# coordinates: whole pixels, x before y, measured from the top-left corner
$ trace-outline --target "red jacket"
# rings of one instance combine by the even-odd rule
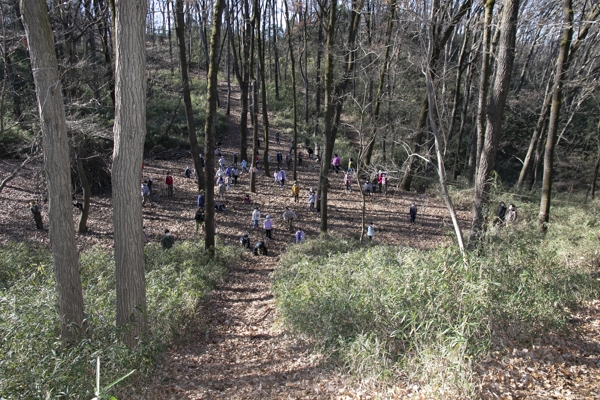
[[[165,182],[166,182],[166,185],[173,185],[173,177],[171,175],[167,175]]]

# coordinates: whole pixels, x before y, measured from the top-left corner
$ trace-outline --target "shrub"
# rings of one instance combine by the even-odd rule
[[[19,271],[35,268],[36,274],[13,274],[12,287],[3,289],[0,295],[0,335],[4,338],[3,351],[0,356],[0,398],[43,398],[50,397],[93,398],[96,357],[101,357],[103,382],[112,382],[133,369],[139,371],[120,385],[122,392],[126,385],[133,385],[155,366],[165,346],[178,338],[193,318],[199,300],[205,297],[212,285],[224,276],[226,263],[232,260],[238,249],[219,247],[213,259],[202,250],[203,246],[197,242],[183,242],[166,253],[156,245],[146,246],[146,274],[148,318],[150,329],[135,351],[129,350],[119,342],[119,331],[115,326],[115,294],[114,261],[113,256],[97,247],[81,255],[80,265],[89,336],[67,347],[58,339],[59,323],[56,308],[56,292],[50,263],[37,263],[38,257],[43,261],[48,253],[28,249],[32,256],[26,256],[20,245],[11,244],[1,250],[13,254],[14,268]]]
[[[338,238],[310,241],[304,246],[296,246],[283,259],[274,277],[274,289],[283,320],[293,331],[304,336],[330,353],[352,373],[382,379],[406,372],[433,397],[470,397],[474,392],[471,360],[488,351],[492,342],[491,329],[501,329],[515,340],[525,341],[547,332],[562,329],[571,310],[599,293],[598,283],[590,276],[598,267],[597,236],[592,229],[596,223],[593,215],[570,211],[569,222],[552,228],[546,237],[539,236],[535,224],[526,222],[491,233],[481,252],[469,255],[466,264],[455,247],[440,248],[430,251],[388,246],[360,247],[359,243]]]

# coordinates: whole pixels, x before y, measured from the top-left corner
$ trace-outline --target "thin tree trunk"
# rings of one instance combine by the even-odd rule
[[[80,149],[76,149],[76,160],[78,172],[82,188],[83,196],[83,207],[80,216],[78,226],[78,232],[82,233],[86,233],[88,229],[87,226],[87,222],[89,214],[90,207],[90,203],[91,189],[84,166],[83,161],[79,153]]]
[[[596,185],[597,179],[600,167],[600,121],[599,121],[597,126],[598,140],[598,153],[596,163],[594,169],[594,173],[592,181],[591,190],[591,197],[593,201],[595,197]]]
[[[296,85],[295,56],[294,56],[292,39],[291,32],[291,26],[288,7],[287,0],[284,0],[285,13],[288,43],[290,58],[292,78],[292,108],[294,148],[293,173],[293,180],[297,180],[297,162],[296,164],[297,156],[296,152],[297,138],[297,108]]]
[[[84,308],[82,288],[78,267],[78,255],[76,247],[70,191],[70,172],[67,130],[60,81],[53,37],[46,3],[42,0],[28,0],[21,3],[23,20],[31,59],[44,145],[44,157],[49,199],[49,236],[51,241],[54,269],[58,298],[58,308],[61,325],[61,334],[64,340],[76,338],[84,326]]]
[[[202,162],[199,155],[197,135],[192,105],[189,82],[188,71],[188,66],[186,54],[184,15],[183,5],[184,0],[176,0],[175,21],[175,27],[179,48],[180,70],[183,98],[185,106],[185,112],[187,125],[188,137],[193,160],[198,180],[197,182],[199,191],[204,188],[204,173],[202,167]]]
[[[550,109],[552,94],[551,89],[553,80],[548,80],[540,115],[530,141],[527,153],[524,160],[517,184],[517,188],[521,189],[530,170],[530,164],[542,132],[542,129],[548,116]]]
[[[205,131],[206,181],[205,195],[206,199],[205,224],[205,249],[214,253],[215,240],[214,189],[214,146],[215,124],[217,113],[218,92],[217,88],[218,80],[218,59],[217,55],[219,51],[221,28],[221,18],[225,4],[224,0],[216,0],[214,6],[212,26],[212,31],[210,41],[210,61],[208,73],[207,97]]]
[[[262,111],[263,133],[263,137],[264,147],[263,156],[265,176],[270,177],[270,168],[268,159],[269,151],[269,125],[267,99],[267,89],[265,79],[265,75],[266,73],[264,61],[265,56],[264,41],[264,29],[260,30],[260,9],[258,9],[256,14],[257,18],[256,24],[257,32],[257,38],[258,64],[260,69],[261,93]],[[255,1],[255,6],[258,7],[258,0]]]

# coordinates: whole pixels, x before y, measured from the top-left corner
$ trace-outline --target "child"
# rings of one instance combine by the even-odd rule
[[[233,177],[233,181],[234,185],[237,185],[237,181],[239,176],[239,171],[237,165],[238,164],[234,164],[234,167],[232,173]]]
[[[298,202],[299,200],[300,187],[297,182],[298,181],[294,181],[291,189],[293,197],[295,202]]]
[[[315,192],[311,190],[308,195],[309,208],[311,211],[314,210],[316,198],[316,194]]]
[[[251,245],[248,233],[245,233],[240,239],[241,246],[244,248],[249,249]]]
[[[257,229],[260,218],[260,211],[258,207],[259,206],[255,206],[254,210],[252,214],[253,229]]]
[[[352,176],[350,171],[347,171],[344,177],[344,181],[346,188],[346,190],[352,192]]]
[[[194,218],[196,223],[196,232],[198,232],[200,225],[203,224],[204,220],[204,215],[203,208],[199,206],[198,210],[197,210]]]
[[[369,226],[367,228],[367,237],[368,235],[370,242],[373,239],[374,235],[374,226],[372,221]]]
[[[413,224],[415,222],[417,214],[417,207],[414,202],[413,202],[409,208],[409,220],[410,224]]]
[[[267,215],[265,220],[264,221],[263,226],[265,230],[267,240],[271,241],[270,240],[273,238],[271,237],[272,229],[273,226],[272,221],[270,215]]]
[[[303,243],[305,239],[305,235],[304,231],[299,228],[298,229],[295,234],[295,238],[296,244]]]
[[[242,160],[241,164],[242,168],[242,173],[248,172],[247,171],[247,162],[246,160]]]
[[[245,194],[243,198],[243,204],[251,204],[250,196],[247,194]]]

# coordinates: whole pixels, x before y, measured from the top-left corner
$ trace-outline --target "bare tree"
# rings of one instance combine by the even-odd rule
[[[51,242],[55,277],[57,287],[59,316],[61,323],[61,335],[68,340],[77,336],[84,324],[84,307],[82,289],[78,266],[78,255],[76,247],[70,191],[70,171],[66,121],[53,36],[48,16],[48,8],[44,0],[28,0],[21,3],[23,19],[25,27],[36,89],[37,99],[44,144],[44,157],[49,199],[49,234]]]

